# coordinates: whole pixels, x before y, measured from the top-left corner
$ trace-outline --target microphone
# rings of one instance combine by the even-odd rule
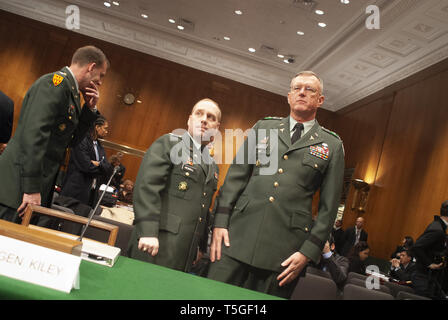
[[[88,222],[84,225],[83,230],[80,236],[77,240],[78,241],[82,241],[82,240],[87,229],[90,224],[93,217],[105,194],[111,182],[111,181],[120,168],[118,165],[116,167],[115,165],[113,172],[108,181],[106,186],[96,204],[89,214],[89,218]]]

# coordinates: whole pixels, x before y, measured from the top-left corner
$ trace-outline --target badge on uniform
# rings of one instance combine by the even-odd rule
[[[325,143],[323,143],[322,146],[310,146],[310,154],[311,154],[319,158],[324,160],[328,160],[329,156],[329,152],[328,145]]]
[[[181,191],[186,191],[188,189],[188,185],[186,181],[183,181],[179,183],[178,188]]]
[[[57,86],[62,82],[64,78],[61,76],[57,74],[54,74],[53,78],[52,80],[54,85]]]
[[[74,115],[75,111],[75,107],[74,105],[70,105],[70,107],[68,109],[68,114],[70,115]]]
[[[184,163],[182,166],[182,170],[185,171],[187,171],[192,172],[192,173],[196,171],[196,168],[193,167],[193,163],[187,162],[189,163]]]

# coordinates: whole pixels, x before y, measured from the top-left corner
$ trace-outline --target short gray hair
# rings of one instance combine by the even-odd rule
[[[301,71],[295,75],[291,81],[290,87],[292,91],[292,82],[296,77],[301,76],[313,76],[319,80],[319,86],[320,94],[324,93],[323,92],[323,81],[317,74],[312,71]]]

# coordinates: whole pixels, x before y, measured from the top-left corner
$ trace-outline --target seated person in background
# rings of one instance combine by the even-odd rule
[[[399,280],[397,281],[404,282],[411,281],[411,277],[413,272],[415,272],[416,268],[415,263],[411,261],[413,259],[412,255],[409,250],[403,250],[400,254],[400,259],[395,258],[391,260],[392,265],[391,266],[390,276],[394,279]]]
[[[118,200],[125,203],[130,204],[132,205],[133,197],[133,192],[134,184],[131,180],[127,179],[126,179],[123,184],[123,186],[118,193]]]
[[[413,238],[410,236],[405,236],[402,241],[400,245],[398,245],[395,251],[391,256],[391,259],[400,259],[400,254],[403,250],[407,250],[411,248],[413,246],[414,242]]]
[[[110,186],[112,186],[116,188],[116,190],[120,190],[124,175],[126,170],[125,166],[122,165],[121,160],[123,156],[123,152],[117,152],[119,153],[115,154],[110,157],[110,161],[111,165],[115,168],[117,166],[119,167],[118,171],[115,174],[111,181]],[[108,180],[107,180],[103,183],[107,183]]]
[[[365,271],[366,269],[365,260],[368,258],[370,250],[368,244],[364,241],[360,241],[352,248],[350,252],[348,257],[349,261],[349,268],[348,272],[354,272],[359,274],[366,275]]]
[[[347,278],[349,266],[349,260],[345,257],[338,254],[335,250],[336,250],[334,238],[330,234],[329,240],[327,240],[324,246],[321,259],[317,267],[322,270],[330,273],[331,277],[340,290],[343,287]]]

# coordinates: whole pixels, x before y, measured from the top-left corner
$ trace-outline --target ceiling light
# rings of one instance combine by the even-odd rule
[[[322,22],[319,22],[318,25],[323,28],[326,27],[326,24]]]
[[[111,6],[110,2],[104,2],[104,6],[108,7],[112,7]]]
[[[324,11],[320,10],[315,10],[315,13],[319,15],[323,15],[324,13]]]
[[[178,25],[177,28],[180,30],[184,30],[185,29],[182,25]]]
[[[300,35],[304,35],[304,32],[300,31],[297,31],[297,34]]]
[[[112,2],[115,6],[119,6],[119,2],[118,1],[114,1]]]
[[[241,15],[244,13],[240,10],[235,10],[234,12],[236,13],[234,14]]]
[[[174,24],[175,22],[175,20],[171,18],[169,20],[170,23]]]
[[[281,54],[278,54],[277,57],[280,58],[284,58],[285,56]]]
[[[253,48],[249,48],[248,50],[253,53],[257,51]]]
[[[144,14],[141,14],[141,18],[142,17],[146,19],[148,18],[148,15]]]
[[[229,41],[230,39],[230,37],[224,36],[223,39]]]
[[[350,1],[348,0],[341,0],[339,1],[343,4],[349,4]]]

